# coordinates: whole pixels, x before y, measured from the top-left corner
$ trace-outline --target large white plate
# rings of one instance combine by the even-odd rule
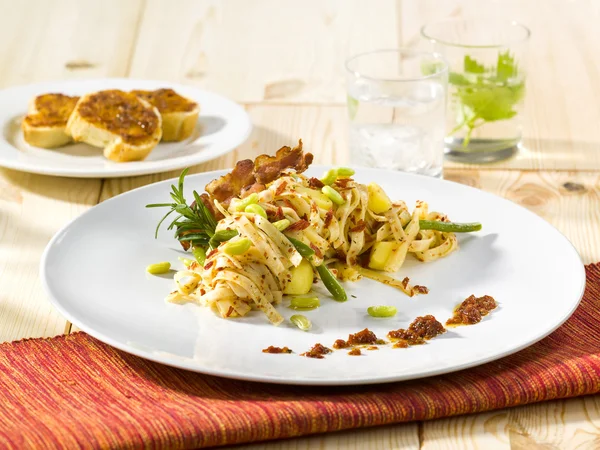
[[[464,185],[427,177],[373,169],[359,169],[355,177],[361,182],[378,181],[394,199],[404,199],[412,206],[417,199],[428,201],[432,210],[445,212],[455,221],[482,221],[483,231],[459,237],[460,250],[431,264],[409,260],[397,275],[429,287],[430,294],[410,298],[391,288],[367,279],[344,285],[351,296],[346,303],[336,303],[320,288],[321,308],[303,313],[313,321],[313,331],[303,332],[286,323],[275,328],[260,311],[239,319],[221,319],[208,309],[189,304],[184,306],[165,303],[164,296],[174,288],[172,278],[147,275],[144,268],[150,263],[167,260],[182,268],[176,257],[184,254],[169,232],[163,231],[156,241],[152,234],[162,211],[145,209],[143,205],[168,199],[169,180],[128,192],[96,206],[68,225],[51,240],[41,261],[41,277],[51,301],[66,318],[96,338],[125,351],[166,364],[218,376],[290,384],[339,385],[377,383],[410,379],[453,371],[487,362],[520,350],[552,332],[572,314],[581,299],[585,283],[584,269],[578,254],[565,237],[541,218],[509,201]],[[389,330],[405,327],[418,315],[432,314],[442,322],[451,316],[454,306],[470,295],[492,295],[499,303],[499,308],[477,325],[456,328],[422,346],[401,349],[383,348],[355,358],[340,350],[320,361],[297,356],[318,342],[331,347],[334,341],[367,327],[383,338]],[[367,316],[366,307],[379,304],[396,305],[399,311],[395,318],[378,319]],[[192,175],[186,181],[187,190],[203,191],[205,184],[223,172]],[[296,353],[289,355],[262,354],[261,350],[270,345],[290,347]],[[288,319],[294,312],[284,305],[278,310]],[[314,168],[309,172],[320,175],[325,168]]]
[[[247,138],[252,128],[248,115],[241,106],[219,95],[189,86],[160,81],[110,78],[94,80],[73,80],[12,87],[0,91],[0,124],[2,131],[0,138],[0,166],[22,171],[48,175],[78,177],[109,177],[132,176],[163,172],[193,165],[214,159],[232,150]],[[138,89],[151,90],[170,86],[179,93],[196,101],[200,106],[200,116],[194,133],[185,141],[173,143],[161,143],[142,161],[119,163],[110,161],[103,157],[102,150],[82,143],[68,145],[55,149],[45,149],[32,146],[24,141],[20,126],[22,117],[27,113],[28,104],[33,97],[44,93],[55,92],[70,95],[80,95],[98,90],[113,89],[129,90]]]

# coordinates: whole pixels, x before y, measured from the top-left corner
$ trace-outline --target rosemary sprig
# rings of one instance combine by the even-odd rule
[[[147,208],[151,208],[166,207],[170,209],[159,222],[156,228],[155,235],[157,239],[159,230],[164,221],[174,212],[178,215],[170,224],[167,228],[169,230],[175,229],[175,238],[181,241],[188,241],[194,246],[200,246],[204,247],[208,246],[210,240],[214,235],[217,222],[211,211],[205,206],[197,192],[193,190],[194,202],[190,205],[188,205],[184,196],[183,189],[184,179],[190,169],[185,168],[180,175],[177,186],[171,185],[172,192],[170,193],[173,203],[159,203],[146,205]]]

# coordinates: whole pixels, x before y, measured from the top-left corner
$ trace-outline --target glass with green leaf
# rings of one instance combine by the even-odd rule
[[[522,133],[522,115],[526,89],[525,85],[526,77],[525,66],[526,48],[530,33],[526,27],[515,22],[487,19],[456,20],[452,19],[424,26],[421,34],[431,42],[435,51],[444,55],[450,67],[449,76],[449,110],[447,116],[446,155],[450,158],[461,162],[474,163],[493,162],[511,157],[519,150]]]

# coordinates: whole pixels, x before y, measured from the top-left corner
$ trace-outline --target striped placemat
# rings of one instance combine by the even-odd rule
[[[112,348],[83,333],[47,339],[29,339],[0,345],[0,448],[197,448],[283,438],[355,428],[473,413],[553,399],[590,394],[600,392],[600,264],[586,266],[587,288],[580,307],[564,325],[547,338],[516,354],[485,365],[455,373],[414,381],[372,386],[327,388],[293,387],[228,380],[180,370],[147,361]]]

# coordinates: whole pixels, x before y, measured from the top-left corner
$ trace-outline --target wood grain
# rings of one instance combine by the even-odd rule
[[[0,86],[55,79],[125,75],[135,33],[135,23],[140,2],[132,1],[123,3],[117,0],[102,2],[55,1],[51,2],[29,0],[17,3],[0,2],[0,40],[6,44],[0,47]],[[84,180],[42,176],[0,169],[0,287],[0,341],[61,334],[67,329],[65,320],[49,303],[41,287],[38,271],[41,254],[51,237],[70,220],[97,203],[101,187],[101,180]]]
[[[28,337],[51,336],[64,333],[65,320],[49,303],[43,291],[39,278],[39,261],[44,248],[53,235],[72,218],[78,215],[97,202],[100,186],[99,180],[90,180],[60,179],[36,175],[30,175],[2,169],[0,173],[0,287],[0,342]]]
[[[238,101],[249,102],[322,102],[346,103],[343,63],[346,57],[365,49],[397,46],[396,3],[392,0],[380,0],[374,8],[373,3],[365,0],[308,0],[297,2],[273,0],[247,1],[178,1],[176,9],[170,0],[148,0],[141,25],[139,38],[132,64],[131,75],[135,77],[149,77],[189,83],[224,94]]]
[[[311,450],[412,450],[416,450],[420,448],[419,444],[418,427],[415,423],[372,428],[347,431],[272,442],[261,443],[231,447],[236,450]]]
[[[5,86],[41,81],[114,76],[123,76],[127,74],[128,64],[135,39],[136,25],[141,4],[141,0],[109,0],[100,2],[71,0],[58,0],[50,2],[39,0],[23,0],[17,4],[6,0],[1,2],[2,10],[0,17],[0,40],[5,44],[0,47],[0,85]]]

